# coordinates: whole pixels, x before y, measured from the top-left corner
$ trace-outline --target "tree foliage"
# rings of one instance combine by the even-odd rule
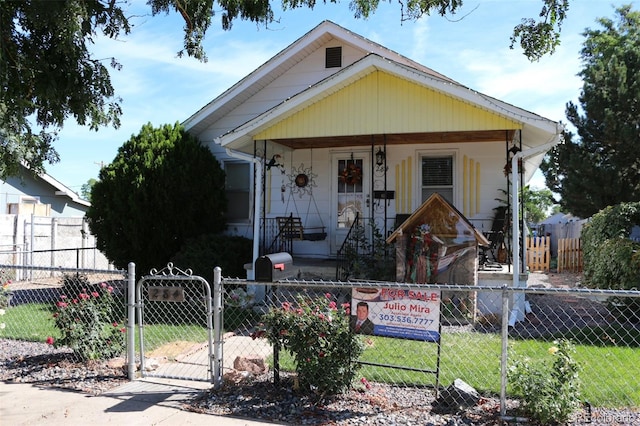
[[[110,80],[108,69],[101,61],[93,58],[88,48],[99,30],[110,38],[129,31],[129,24],[123,10],[110,1],[0,1],[0,22],[1,52],[0,79],[2,86],[0,101],[0,145],[3,149],[0,155],[0,177],[17,175],[21,161],[34,171],[41,172],[45,162],[53,163],[59,160],[53,145],[56,137],[55,131],[63,126],[65,120],[71,116],[81,125],[86,125],[95,130],[110,123],[118,127],[121,110]],[[112,65],[117,66],[113,58]]]
[[[253,254],[253,240],[240,236],[233,236],[221,234],[202,234],[185,241],[182,247],[170,260],[175,266],[183,270],[190,269],[196,275],[203,277],[210,283],[214,282],[213,271],[216,266],[221,267],[223,276],[242,278],[246,276],[245,264],[252,262]]]
[[[564,144],[554,147],[541,166],[547,185],[552,191],[560,195],[562,208],[578,217],[589,217],[605,207],[640,199],[640,12],[631,10],[631,6],[623,6],[616,10],[616,20],[602,18],[598,20],[603,29],[587,29],[584,34],[585,40],[581,53],[583,67],[579,75],[583,78],[583,87],[579,98],[580,106],[568,102],[566,111],[567,117],[577,130],[577,136],[567,131]]]
[[[101,169],[99,179],[93,186],[91,194],[92,204],[86,215],[92,233],[96,236],[97,246],[118,268],[125,268],[129,262],[135,262],[138,270],[147,273],[151,267],[161,269],[188,239],[203,234],[218,233],[224,230],[225,224],[226,199],[224,189],[224,173],[214,155],[193,137],[185,132],[181,125],[165,125],[156,129],[150,123],[142,127],[140,134],[134,136],[121,147],[112,163]]]
[[[552,192],[548,188],[538,189],[532,189],[529,184],[521,189],[519,196],[519,202],[523,204],[524,214],[527,222],[532,223],[536,223],[541,221],[548,217],[551,210],[555,203]],[[512,204],[511,196],[512,195],[502,188],[500,191],[504,197],[503,199],[498,199],[505,207]],[[510,203],[507,203],[507,199],[509,199]]]
[[[0,97],[0,178],[18,174],[20,162],[36,172],[42,172],[46,163],[54,163],[60,160],[54,146],[57,132],[69,118],[94,130],[104,126],[119,127],[122,110],[111,83],[109,67],[116,69],[121,67],[116,58],[101,59],[93,57],[89,47],[100,34],[114,39],[130,32],[131,27],[126,8],[129,3],[112,0],[37,1],[0,1],[0,79],[2,86]],[[186,54],[203,61],[207,60],[202,43],[217,11],[223,29],[230,30],[235,20],[249,20],[268,27],[275,19],[270,0],[148,0],[152,15],[178,13],[184,20],[184,47],[177,55]],[[568,0],[540,0],[543,6],[538,19],[526,18],[515,28],[511,41],[511,47],[519,43],[528,57],[533,60],[553,51],[559,42],[560,28],[568,7]],[[464,0],[412,0],[401,4],[401,20],[413,20],[432,13],[443,15],[456,14]],[[351,0],[349,6],[356,18],[366,18],[376,11],[380,0]],[[282,0],[282,9],[314,8],[316,0]],[[338,0],[323,0],[334,3]]]
[[[588,287],[624,290],[635,290],[640,288],[640,242],[631,239],[632,228],[640,224],[640,202],[636,201],[607,207],[595,214],[583,229],[581,235],[584,265],[583,283]],[[640,320],[640,298],[623,298],[619,300],[610,301],[616,303],[616,308],[611,311],[615,314],[620,313],[630,319]]]
[[[560,30],[569,8],[569,0],[543,0],[543,6],[539,16],[539,20],[531,18],[523,18],[521,23],[515,27],[511,40],[511,49],[517,43],[519,43],[524,52],[525,56],[531,60],[538,60],[547,53],[554,53],[556,48],[560,43]]]
[[[91,192],[93,187],[97,181],[96,179],[92,178],[90,178],[86,183],[82,185],[80,192],[81,197],[87,201],[91,201]]]
[[[549,189],[545,188],[537,190],[531,188],[528,185],[523,188],[521,202],[524,203],[524,208],[526,215],[526,221],[533,223],[538,223],[548,217],[550,210],[554,204],[553,195]]]

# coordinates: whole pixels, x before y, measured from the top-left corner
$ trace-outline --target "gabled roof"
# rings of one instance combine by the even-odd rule
[[[560,212],[554,214],[549,217],[538,223],[538,225],[553,224],[558,224],[581,221],[582,219],[574,216],[569,213],[564,213]]]
[[[413,67],[433,76],[453,82],[443,75],[383,46],[350,31],[328,20],[325,20],[277,54],[250,74],[228,89],[186,120],[183,124],[186,129],[197,134],[243,103],[262,89],[330,40],[335,39],[363,50]]]
[[[464,231],[475,238],[479,245],[486,246],[490,245],[488,239],[471,224],[466,217],[438,193],[434,193],[400,225],[397,228],[386,240],[387,244],[390,244],[407,232],[412,232],[416,227],[425,223],[425,217],[436,211],[447,211],[459,218],[458,223],[462,225]]]
[[[42,173],[37,176],[54,188],[54,192],[56,196],[67,197],[73,202],[86,207],[90,207],[91,203],[88,201],[81,198],[77,193],[54,178],[46,173]]]
[[[525,110],[472,90],[452,81],[414,67],[374,54],[370,54],[350,65],[263,113],[251,120],[218,138],[217,141],[224,147],[251,152],[254,136],[278,122],[313,104],[318,102],[370,73],[381,71],[392,75],[399,79],[406,80],[451,97],[460,102],[479,108],[517,123],[517,128],[523,128],[523,145],[535,140],[547,142],[549,138],[560,131],[557,123]]]
[[[83,199],[74,191],[57,180],[45,172],[36,174],[23,164],[22,169],[24,174],[28,175],[28,177],[35,180],[40,179],[52,188],[52,195],[59,197],[69,198],[72,202],[84,207],[90,207],[91,203],[88,201]],[[7,181],[8,185],[16,186],[9,181]],[[22,179],[22,176],[16,176],[15,179]]]

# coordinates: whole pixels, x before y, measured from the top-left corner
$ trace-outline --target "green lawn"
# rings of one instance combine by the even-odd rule
[[[637,385],[637,379],[640,375],[640,348],[627,346],[598,346],[578,344],[575,357],[581,366],[582,391],[583,399],[595,406],[623,406],[640,407],[640,389]],[[500,362],[501,356],[501,335],[470,332],[443,334],[441,346],[440,375],[440,386],[448,386],[458,377],[485,394],[499,395],[501,382]],[[433,343],[396,339],[374,336],[366,338],[369,342],[360,361],[399,366],[423,370],[436,371],[437,344]],[[373,382],[382,382],[416,386],[434,386],[436,375],[432,373],[363,365],[358,376]],[[548,350],[554,343],[545,340],[509,340],[509,356],[527,357],[534,361],[543,358],[552,363]],[[282,371],[294,371],[293,359],[286,353],[282,353],[280,358]]]
[[[0,337],[18,340],[44,342],[50,336],[57,340],[61,337],[54,323],[51,303],[33,303],[31,304],[23,304],[5,309],[5,315],[0,317],[0,322],[5,323],[5,328],[0,331]],[[202,342],[207,340],[207,331],[205,327],[195,324],[179,324],[175,325],[163,324],[145,325],[145,350],[152,350],[166,343],[179,340]],[[135,342],[137,351],[139,345],[137,329]]]
[[[197,343],[206,342],[208,339],[207,329],[201,325],[193,324],[182,324],[178,325],[160,324],[154,324],[144,326],[144,348],[146,353],[168,343],[180,341],[185,342],[192,342]],[[135,340],[135,349],[137,353],[139,349],[139,334],[136,329]]]
[[[0,322],[5,323],[5,328],[0,331],[0,336],[6,338],[18,340],[45,342],[48,336],[58,338],[59,334],[54,324],[52,308],[53,305],[49,303],[37,303],[35,304],[26,304],[15,306],[5,309],[5,315],[0,317]]]

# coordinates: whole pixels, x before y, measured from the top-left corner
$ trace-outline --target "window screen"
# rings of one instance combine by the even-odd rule
[[[434,193],[438,193],[448,201],[453,203],[453,156],[438,156],[436,157],[423,157],[421,162],[422,192],[422,202],[426,200]]]
[[[250,164],[246,163],[225,163],[225,171],[226,175],[225,186],[226,194],[228,203],[226,216],[228,220],[248,220],[250,217]]]

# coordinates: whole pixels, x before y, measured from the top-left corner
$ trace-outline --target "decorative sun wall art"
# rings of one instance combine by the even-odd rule
[[[307,194],[312,196],[313,188],[317,186],[315,182],[317,175],[313,171],[311,167],[306,168],[302,162],[299,167],[292,167],[290,173],[288,174],[289,182],[289,187],[292,194],[296,194],[301,198]]]

